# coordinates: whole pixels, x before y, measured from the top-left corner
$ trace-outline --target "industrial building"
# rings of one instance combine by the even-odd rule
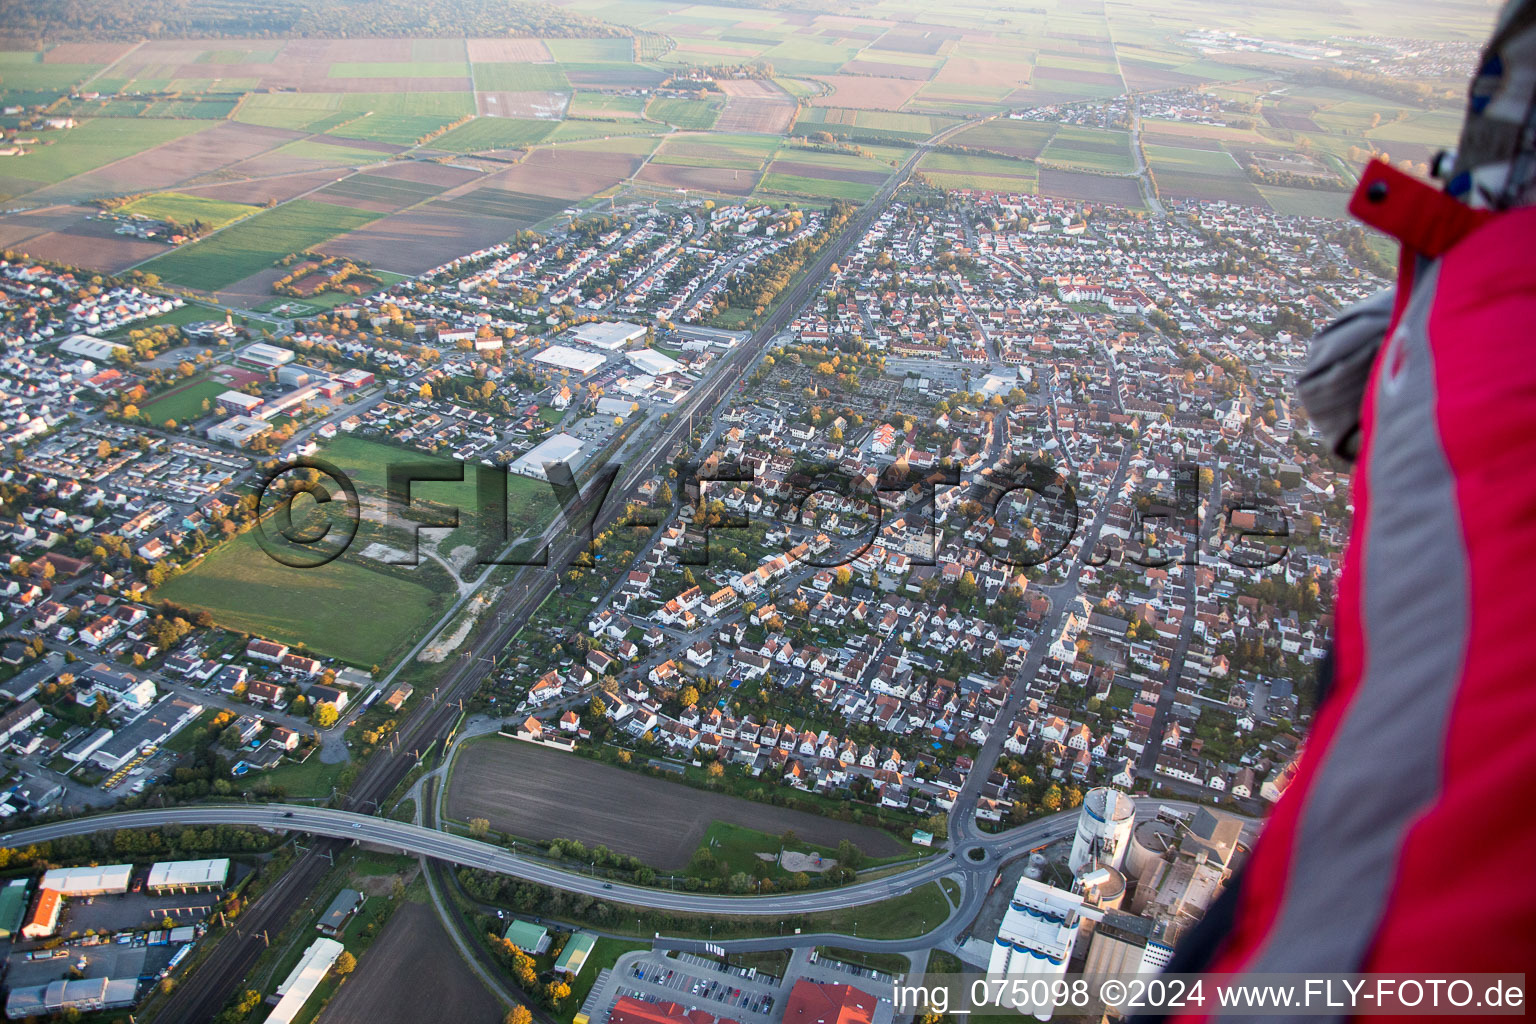
[[[589,346],[607,351],[615,351],[621,349],[630,342],[643,337],[647,331],[645,327],[626,321],[595,322],[578,325],[566,335],[572,340]]]
[[[572,464],[582,449],[582,442],[571,434],[559,433],[551,436],[513,462],[509,468],[514,472],[541,480],[549,479],[546,466],[552,464]]]
[[[62,897],[58,891],[42,887],[38,893],[38,897],[20,930],[23,937],[27,939],[38,939],[50,936],[54,933],[62,908]]]
[[[266,1019],[268,1024],[291,1024],[344,950],[342,943],[328,938],[318,938],[307,948],[298,963],[276,990],[279,999],[271,1014]]]
[[[147,889],[154,893],[199,891],[223,888],[227,882],[231,862],[226,858],[217,859],[157,862],[151,867],[146,884]]]
[[[655,376],[683,372],[687,369],[683,364],[660,352],[650,349],[640,349],[625,354],[627,360],[644,374]]]
[[[1090,790],[1086,795],[1081,806],[1076,832],[1068,863],[1074,876],[1079,876],[1093,867],[1103,865],[1119,869],[1123,866],[1135,823],[1135,799],[1113,789],[1101,787]]]
[[[150,746],[157,746],[182,729],[203,712],[204,706],[181,696],[170,696],[161,701],[147,712],[120,728],[90,755],[90,759],[107,771],[116,771]]]
[[[40,883],[40,889],[52,890],[69,897],[80,897],[107,894],[119,894],[127,892],[132,871],[132,864],[108,865],[52,869],[45,873]]]
[[[205,435],[211,440],[228,444],[238,447],[242,447],[271,430],[271,425],[260,419],[242,415],[235,415],[209,428]]]
[[[11,1019],[51,1016],[69,1011],[86,1012],[119,1008],[133,1005],[137,1000],[138,978],[107,978],[103,977],[55,981],[43,986],[18,987],[11,990],[6,1005],[6,1016]]]
[[[994,976],[1039,976],[1048,981],[1065,975],[1076,944],[1084,913],[1084,898],[1080,895],[1053,887],[1026,875],[1020,878],[993,945],[987,973]],[[1054,1006],[1045,1003],[1013,1007],[1043,1021],[1050,1019]]]
[[[605,363],[604,357],[591,352],[586,352],[568,346],[556,344],[546,348],[533,357],[533,362],[559,370],[577,374],[584,377],[594,372]]]
[[[15,879],[0,888],[0,940],[13,940],[19,935],[28,905],[28,879]]]

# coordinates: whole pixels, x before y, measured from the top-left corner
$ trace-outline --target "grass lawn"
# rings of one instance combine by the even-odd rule
[[[620,956],[631,951],[651,949],[651,943],[610,938],[600,938],[589,954],[582,970],[571,984],[571,995],[566,999],[562,1009],[554,1016],[564,1024],[570,1024],[586,999],[602,970],[612,968]]]
[[[550,120],[479,117],[442,135],[430,143],[431,148],[459,152],[475,152],[487,150],[517,148],[534,144],[543,140],[558,126],[559,122]]]
[[[177,249],[146,264],[141,268],[166,280],[190,287],[211,290],[222,288],[271,266],[279,258],[306,249],[377,219],[381,214],[299,198],[244,220],[209,238]]]
[[[473,67],[474,87],[480,91],[498,91],[527,92],[566,91],[570,89],[570,84],[563,70],[553,64],[511,63],[475,63]]]
[[[776,856],[783,847],[782,837],[721,821],[714,821],[707,827],[699,849],[707,849],[717,861],[728,865],[728,873],[745,872],[751,873],[755,867],[769,863],[756,856],[760,853]],[[829,863],[836,860],[835,850],[796,839],[787,847],[791,852],[820,854]],[[791,873],[772,865],[768,876],[776,878],[788,877]]]
[[[214,230],[259,211],[260,207],[174,192],[165,192],[146,196],[120,207],[117,212],[126,215],[138,214],[155,219],[170,220],[186,226],[199,221]]]
[[[820,955],[845,963],[863,966],[892,975],[906,973],[911,965],[907,956],[899,953],[881,953],[867,952],[838,947],[817,947]]]
[[[206,398],[212,406],[217,404],[214,400],[231,387],[228,383],[204,377],[191,381],[172,393],[156,399],[141,407],[141,411],[156,425],[171,419],[183,424],[203,416],[202,403]]]
[[[296,568],[280,564],[260,547],[253,532],[245,532],[219,547],[189,571],[166,582],[154,596],[185,606],[208,610],[221,626],[289,643],[303,642],[316,652],[362,666],[386,664],[409,647],[447,605],[452,595],[427,586],[430,578],[421,566],[408,572],[375,571],[343,556],[317,568]]]
[[[241,780],[252,784],[260,782],[282,787],[290,798],[323,798],[329,796],[342,771],[347,766],[346,762],[331,764],[321,763],[318,749],[302,764],[284,764],[267,771],[250,773]]]
[[[684,130],[707,130],[713,127],[723,106],[723,99],[696,100],[672,98],[659,98],[651,101],[645,111],[648,117],[671,124]]]
[[[613,117],[630,118],[637,118],[645,107],[645,97],[597,92],[580,91],[573,94],[567,113],[569,117],[609,118]]]
[[[880,188],[877,184],[814,178],[788,174],[772,172],[765,174],[758,188],[758,192],[769,192],[816,198],[841,199],[863,202],[873,197]]]

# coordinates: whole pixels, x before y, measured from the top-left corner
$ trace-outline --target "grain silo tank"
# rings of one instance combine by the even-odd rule
[[[1107,786],[1089,790],[1081,806],[1076,833],[1069,859],[1069,866],[1075,878],[1095,864],[1121,868],[1135,822],[1135,801],[1129,796]]]

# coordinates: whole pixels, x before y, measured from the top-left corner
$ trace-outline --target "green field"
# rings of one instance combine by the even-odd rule
[[[1276,213],[1289,216],[1312,216],[1345,219],[1349,193],[1310,190],[1260,185],[1257,189]]]
[[[545,141],[550,142],[576,142],[605,139],[617,136],[640,136],[657,134],[666,130],[664,126],[641,120],[628,121],[561,121]],[[615,139],[613,147],[594,147],[616,152],[648,153],[655,147],[655,140],[629,140]]]
[[[331,129],[326,133],[334,136],[384,142],[399,145],[414,145],[423,137],[442,128],[458,119],[456,115],[442,114],[369,114]]]
[[[552,64],[511,63],[478,63],[473,65],[474,87],[480,91],[568,91],[571,87],[562,68]]]
[[[651,101],[645,109],[646,115],[652,119],[665,122],[686,130],[707,130],[713,127],[724,104],[722,99],[697,100],[670,98],[659,98]]]
[[[182,225],[189,225],[196,221],[208,226],[209,230],[220,228],[259,211],[260,207],[174,192],[165,192],[145,196],[118,208],[117,212],[124,215],[136,214],[155,219],[170,220]]]
[[[37,132],[39,139],[50,140],[51,144],[32,147],[25,155],[5,158],[3,170],[6,176],[41,183],[54,183],[91,170],[211,126],[212,122],[192,119],[132,119],[102,118],[83,122],[73,129]]]
[[[1203,174],[1215,174],[1233,176],[1242,176],[1243,172],[1233,157],[1223,150],[1203,150],[1187,147],[1173,147],[1157,145],[1145,145],[1146,158],[1155,171],[1164,168]]]
[[[217,290],[267,268],[281,257],[307,249],[335,236],[373,221],[381,214],[300,198],[244,220],[207,239],[177,249],[146,264],[143,269],[159,275],[165,280],[204,290]]]
[[[364,667],[387,663],[406,650],[447,607],[450,594],[430,587],[427,565],[411,570],[418,578],[405,578],[406,573],[375,571],[342,557],[317,568],[293,568],[277,562],[259,546],[254,531],[239,535],[210,554],[188,572],[166,582],[155,594],[155,598],[209,611],[221,626],[289,643],[303,643],[313,651]]]
[[[444,122],[474,113],[474,98],[467,92],[325,93],[253,93],[244,98],[234,116],[236,121],[286,129],[322,132],[370,114],[379,118],[385,115],[441,116]]]
[[[1006,119],[999,119],[967,129],[950,138],[956,145],[985,149],[1017,157],[1030,157],[1039,155],[1055,134],[1058,126],[1053,123]]]
[[[605,38],[574,39],[556,38],[546,40],[545,44],[556,61],[565,63],[578,62],[605,62],[628,63],[633,59],[633,44],[631,39],[622,37]]]
[[[544,140],[560,125],[558,121],[486,117],[478,117],[431,141],[431,148],[463,153],[525,147]]]
[[[1094,171],[1125,174],[1132,172],[1135,167],[1129,145],[1129,136],[1126,132],[1088,128],[1072,125],[1060,125],[1040,157],[1052,163]]]
[[[572,95],[567,112],[569,117],[604,118],[637,118],[645,108],[646,97],[586,91],[578,91]]]
[[[796,175],[770,172],[764,176],[758,188],[757,193],[775,193],[826,199],[843,199],[860,202],[867,201],[879,191],[879,185],[855,182],[815,178]]]
[[[201,403],[205,398],[214,406],[216,397],[231,388],[229,384],[204,377],[188,384],[176,392],[154,400],[142,406],[141,411],[154,424],[162,424],[167,420],[174,420],[181,425],[203,416]]]

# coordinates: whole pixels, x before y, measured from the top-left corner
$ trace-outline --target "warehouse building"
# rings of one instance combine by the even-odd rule
[[[267,1018],[267,1024],[291,1024],[344,950],[342,943],[328,938],[318,938],[308,947],[298,963],[276,990],[279,999],[271,1014]]]
[[[554,369],[576,374],[582,377],[589,375],[605,364],[604,357],[591,352],[587,352],[559,344],[550,346],[533,357],[534,362]]]
[[[55,981],[43,986],[18,987],[11,991],[6,1004],[6,1016],[12,1019],[57,1015],[72,1010],[83,1013],[131,1006],[136,1002],[138,983],[136,978],[104,978],[95,978]]]
[[[15,879],[0,888],[0,940],[13,940],[19,935],[26,913],[28,902],[28,879]]]
[[[151,867],[146,884],[147,889],[154,893],[183,892],[222,889],[227,884],[230,862],[227,858],[216,859],[158,862]]]
[[[49,889],[69,897],[78,897],[108,894],[119,894],[127,892],[132,871],[132,864],[109,865],[53,869],[45,873],[40,884],[40,889]]]
[[[625,321],[615,322],[595,322],[582,324],[572,329],[568,335],[571,340],[606,351],[615,351],[621,349],[630,342],[645,336],[646,329],[639,325]]]
[[[571,434],[559,433],[551,436],[513,462],[510,467],[511,471],[540,480],[548,480],[547,466],[553,464],[571,465],[582,451],[582,442]]]
[[[48,888],[39,889],[37,900],[21,929],[21,935],[27,939],[42,939],[54,934],[62,908],[62,898],[59,892]]]
[[[653,376],[685,372],[686,368],[683,364],[660,352],[650,349],[641,349],[627,353],[625,358],[642,373]]]

